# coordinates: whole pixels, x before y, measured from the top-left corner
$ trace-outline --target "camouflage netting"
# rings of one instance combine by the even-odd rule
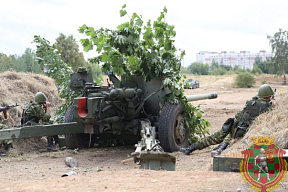
[[[22,115],[22,111],[29,102],[34,100],[34,95],[38,92],[43,92],[47,96],[48,100],[51,104],[50,112],[53,121],[53,115],[56,111],[58,107],[62,104],[63,100],[61,100],[58,94],[56,85],[54,80],[46,76],[40,74],[24,73],[9,71],[0,74],[0,81],[1,85],[0,90],[1,91],[0,98],[0,106],[12,105],[17,103],[19,106],[8,111],[8,116],[7,120],[5,120],[2,112],[0,115],[0,123],[7,125],[10,128],[20,124],[20,120]],[[23,152],[34,151],[42,148],[46,149],[46,145],[45,139],[41,138],[33,138],[29,139],[25,139],[15,140],[13,146],[17,148]]]
[[[276,99],[276,105],[272,111],[262,114],[257,118],[255,120],[251,126],[249,130],[242,139],[233,141],[231,146],[222,153],[227,154],[240,151],[246,149],[253,144],[252,138],[261,136],[264,137],[268,136],[269,137],[274,137],[275,139],[274,143],[279,147],[283,149],[288,149],[288,115],[287,117],[288,111],[288,95],[285,93],[281,93]]]

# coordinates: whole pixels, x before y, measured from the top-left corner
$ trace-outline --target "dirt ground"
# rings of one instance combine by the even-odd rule
[[[0,181],[1,179],[0,191],[30,192],[31,191],[65,191],[74,192],[111,191],[217,191],[221,192],[236,191],[255,191],[246,187],[240,173],[224,172],[213,172],[212,165],[213,158],[210,155],[210,148],[195,152],[193,155],[186,156],[179,152],[172,153],[176,156],[176,171],[159,171],[138,169],[140,168],[133,162],[122,164],[121,161],[130,157],[130,155],[134,150],[133,146],[127,146],[123,147],[94,148],[76,151],[74,150],[66,150],[50,153],[40,150],[15,156],[15,152],[11,153],[6,157],[1,157],[0,162]],[[283,79],[270,76],[265,76],[257,77],[257,83],[254,88],[232,88],[231,84],[234,80],[235,76],[216,77],[206,76],[191,77],[200,80],[200,88],[186,90],[186,94],[200,94],[214,92],[218,93],[218,99],[206,100],[191,102],[195,105],[199,105],[204,112],[204,118],[211,123],[210,132],[212,133],[220,128],[226,119],[234,116],[235,112],[242,109],[246,101],[256,95],[258,88],[263,81],[270,84],[275,88],[284,92],[288,89],[286,86],[281,85]],[[64,162],[65,157],[74,157],[78,162],[78,166],[73,168],[68,167]],[[279,187],[274,191],[287,191],[288,183],[286,178],[284,182],[284,187]],[[75,171],[76,175],[62,177],[66,172]],[[280,95],[277,90],[276,97]]]

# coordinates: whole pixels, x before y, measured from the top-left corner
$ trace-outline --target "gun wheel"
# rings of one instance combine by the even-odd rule
[[[181,147],[182,148],[187,146],[189,135],[189,129],[185,127],[185,122],[182,116],[183,110],[182,106],[178,105],[174,105],[169,103],[164,106],[161,113],[159,120],[159,128],[158,132],[160,144],[163,147],[164,151],[168,152],[179,151]]]
[[[80,148],[86,148],[93,147],[95,143],[96,139],[96,135],[93,135],[81,133],[76,133],[78,134],[64,134],[67,147],[71,149]],[[70,122],[74,122],[73,111],[74,113],[74,106],[70,105],[65,115],[64,120],[65,123]]]

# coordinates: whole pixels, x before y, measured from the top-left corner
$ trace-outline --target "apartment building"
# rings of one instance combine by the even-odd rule
[[[251,53],[248,51],[241,51],[237,53],[237,52],[232,51],[228,52],[226,51],[216,52],[202,51],[196,54],[196,62],[203,63],[207,63],[211,65],[213,61],[217,63],[234,67],[236,66],[240,66],[244,69],[252,69],[255,62],[255,59],[259,57],[261,61],[266,61],[268,57],[269,58],[272,57],[272,53],[268,52],[267,53],[265,50],[261,50],[257,53]]]

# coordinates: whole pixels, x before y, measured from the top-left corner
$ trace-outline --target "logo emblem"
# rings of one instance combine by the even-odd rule
[[[257,138],[253,137],[253,144],[247,149],[241,152],[244,156],[244,159],[240,163],[240,169],[241,175],[246,184],[250,186],[253,189],[257,191],[270,191],[282,185],[287,173],[287,162],[283,159],[283,155],[287,152],[281,149],[273,143],[275,138],[271,137],[267,137],[263,138],[261,136]]]

